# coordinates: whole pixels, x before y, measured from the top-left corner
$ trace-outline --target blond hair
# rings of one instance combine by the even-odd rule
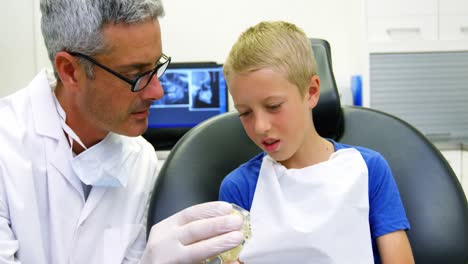
[[[304,95],[305,91],[309,84],[311,79],[317,72],[316,62],[310,42],[303,30],[299,28],[295,25],[284,21],[275,21],[273,22],[262,22],[254,26],[249,28],[241,34],[237,41],[233,46],[224,65],[223,70],[225,77],[229,83],[233,74],[238,74],[250,72],[265,68],[269,68],[283,74],[288,81],[298,87],[301,95]]]

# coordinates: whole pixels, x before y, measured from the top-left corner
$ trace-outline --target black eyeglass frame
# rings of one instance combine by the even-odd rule
[[[108,67],[98,62],[92,58],[84,54],[77,52],[68,52],[70,55],[83,58],[94,64],[115,76],[131,85],[131,91],[136,92],[140,91],[147,87],[151,80],[152,80],[153,76],[161,67],[165,66],[164,71],[160,75],[156,74],[158,79],[164,74],[168,67],[171,61],[171,57],[166,55],[163,53],[157,64],[155,68],[149,71],[147,71],[136,76],[135,80],[132,80],[115,71]],[[150,73],[147,83],[142,87],[138,89],[137,86],[142,79],[144,77]],[[165,59],[165,61],[161,63],[159,62],[161,59]]]

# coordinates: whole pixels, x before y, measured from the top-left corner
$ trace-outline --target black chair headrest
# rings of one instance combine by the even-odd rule
[[[313,110],[313,116],[314,124],[319,134],[323,137],[329,138],[337,140],[341,137],[343,129],[343,116],[338,92],[332,68],[331,51],[329,43],[324,39],[310,39],[317,63],[317,70],[320,81],[321,92],[318,104]]]

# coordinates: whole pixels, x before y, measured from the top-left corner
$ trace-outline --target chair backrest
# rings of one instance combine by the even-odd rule
[[[389,164],[399,189],[411,227],[408,233],[416,263],[457,263],[464,264],[468,263],[468,212],[467,201],[461,186],[451,168],[442,155],[422,134],[409,124],[395,117],[379,111],[358,107],[344,107],[344,132],[339,142],[367,147],[379,152],[385,157]]]
[[[343,121],[339,95],[334,76],[332,67],[331,50],[329,43],[327,41],[320,39],[310,39],[317,64],[317,73],[320,79],[320,96],[318,104],[312,112],[314,123],[318,133],[323,137],[330,138],[337,140],[341,136],[343,127]]]
[[[394,117],[384,113],[365,108],[347,107],[341,108],[331,65],[330,45],[324,40],[312,39],[311,43],[316,57],[321,84],[321,93],[319,103],[313,112],[314,123],[320,135],[353,145],[368,147],[380,152],[388,161],[395,177],[412,227],[408,233],[417,263],[466,263],[468,259],[468,211],[466,198],[453,172],[438,150],[420,133],[408,124]],[[220,183],[228,173],[260,152],[259,148],[252,143],[245,133],[236,113],[231,112],[207,120],[190,131],[177,143],[164,163],[156,183],[149,210],[148,227],[189,206],[199,203],[217,200]]]

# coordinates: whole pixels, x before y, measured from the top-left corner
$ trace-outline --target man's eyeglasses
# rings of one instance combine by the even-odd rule
[[[148,86],[152,79],[154,75],[159,79],[165,72],[169,64],[170,64],[171,58],[164,54],[163,53],[161,57],[155,68],[149,71],[139,74],[135,79],[131,80],[119,73],[100,63],[88,56],[81,53],[75,52],[67,52],[73,56],[80,57],[85,59],[124,81],[131,85],[131,91],[136,92],[140,91]]]

